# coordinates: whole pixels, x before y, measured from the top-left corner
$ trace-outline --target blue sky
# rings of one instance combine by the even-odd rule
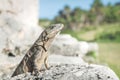
[[[39,0],[39,18],[45,18],[52,19],[57,15],[58,15],[59,10],[62,10],[66,4],[67,5],[70,6],[71,9],[74,9],[76,7],[80,7],[82,9],[89,10],[91,5],[92,4],[94,0]],[[111,4],[115,4],[116,2],[120,2],[120,0],[101,0],[105,6],[107,4],[110,2]]]

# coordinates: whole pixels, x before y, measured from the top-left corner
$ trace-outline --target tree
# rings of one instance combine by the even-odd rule
[[[103,19],[103,13],[101,9],[104,7],[102,2],[100,1],[102,0],[94,0],[94,2],[93,2],[90,12],[91,10],[91,14],[88,14],[93,16],[95,17],[91,19],[95,19],[94,22],[95,25],[97,25],[101,23]],[[92,15],[93,14],[95,15]]]
[[[94,3],[93,1],[92,7],[97,14],[98,11],[99,13],[102,6],[103,8],[103,5],[101,1],[102,0],[94,0]]]

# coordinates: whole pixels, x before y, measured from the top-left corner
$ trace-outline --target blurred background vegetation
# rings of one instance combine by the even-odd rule
[[[84,10],[79,7],[77,7],[73,9],[70,8],[70,6],[66,5],[63,9],[59,11],[57,16],[53,17],[55,18],[51,20],[47,19],[40,19],[39,22],[40,26],[44,26],[44,27],[52,23],[63,23],[65,26],[64,31],[63,29],[62,33],[66,33],[71,34],[71,35],[79,40],[82,40],[91,42],[93,41],[98,43],[99,47],[99,60],[101,64],[106,64],[112,68],[116,73],[119,77],[120,79],[120,2],[116,3],[115,5],[111,5],[111,3],[107,3],[109,4],[105,6],[101,1],[102,0],[94,0],[93,4],[92,4],[90,9],[88,10]]]

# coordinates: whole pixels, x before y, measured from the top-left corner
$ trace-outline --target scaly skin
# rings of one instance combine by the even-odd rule
[[[28,51],[20,63],[17,67],[12,76],[12,77],[17,75],[20,74],[24,73],[29,72],[36,74],[40,71],[42,64],[45,64],[45,66],[48,70],[48,66],[46,61],[48,56],[47,51],[50,45],[54,39],[57,34],[62,30],[63,26],[63,24],[53,24],[51,25],[43,31],[39,37],[35,42],[33,45]]]

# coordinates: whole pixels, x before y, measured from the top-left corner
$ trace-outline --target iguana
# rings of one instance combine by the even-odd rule
[[[45,66],[48,70],[47,60],[46,62],[48,55],[47,51],[50,45],[54,39],[57,34],[62,30],[63,26],[63,24],[53,24],[51,25],[43,31],[39,37],[35,42],[32,47],[31,47],[23,58],[19,65],[18,65],[16,69],[12,75],[12,77],[17,75],[20,74],[24,73],[29,72],[36,74],[40,71],[42,64],[45,64]]]

